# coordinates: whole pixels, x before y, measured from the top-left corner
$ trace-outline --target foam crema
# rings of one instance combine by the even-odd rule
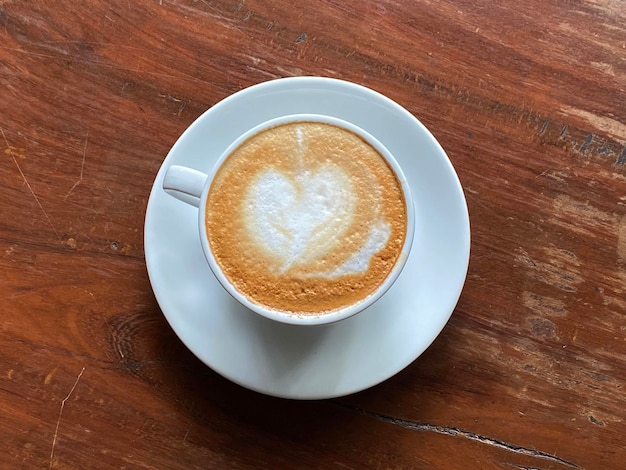
[[[406,206],[400,182],[391,167],[375,148],[357,134],[332,124],[316,122],[292,122],[263,130],[247,139],[225,159],[212,181],[206,206],[206,227],[209,244],[217,264],[233,286],[252,302],[269,309],[300,314],[318,314],[329,313],[360,302],[372,294],[384,282],[400,256],[407,230]]]

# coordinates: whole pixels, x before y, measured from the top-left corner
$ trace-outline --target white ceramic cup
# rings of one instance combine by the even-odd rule
[[[265,121],[243,134],[232,143],[217,160],[212,170],[209,174],[184,166],[174,165],[167,168],[163,181],[163,189],[178,199],[199,208],[198,213],[198,229],[203,251],[208,264],[217,280],[230,295],[245,307],[267,318],[284,323],[302,325],[323,325],[343,320],[364,310],[386,293],[400,274],[408,257],[412,245],[415,226],[413,201],[407,180],[394,157],[375,137],[351,123],[334,117],[315,114],[292,114]],[[207,198],[212,180],[225,159],[245,141],[254,135],[266,129],[291,122],[306,122],[328,123],[346,129],[358,135],[369,143],[383,156],[395,173],[401,185],[406,206],[407,221],[405,241],[400,255],[391,272],[374,293],[358,302],[341,309],[327,313],[313,314],[299,314],[271,309],[255,303],[236,289],[223,273],[212,252],[206,230],[205,222]]]

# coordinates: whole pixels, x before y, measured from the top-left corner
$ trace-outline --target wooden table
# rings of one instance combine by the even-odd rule
[[[374,1],[198,0],[20,1],[0,0],[0,361],[0,468],[140,468],[153,469],[240,468],[626,469],[626,5],[623,0],[520,1]],[[173,333],[156,302],[146,272],[142,232],[148,195],[161,162],[177,138],[201,113],[232,93],[269,79],[301,75],[331,76],[365,85],[397,101],[425,124],[445,148],[464,187],[472,224],[472,252],[466,286],[449,323],[429,349],[406,369],[380,385],[351,396],[321,401],[291,401],[260,395],[227,381],[195,358]]]

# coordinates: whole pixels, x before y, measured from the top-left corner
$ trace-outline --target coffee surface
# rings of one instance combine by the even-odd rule
[[[248,139],[231,153],[218,170],[210,188],[206,208],[206,226],[209,242],[217,263],[234,287],[250,300],[267,308],[299,314],[324,314],[355,304],[371,295],[388,276],[400,255],[406,234],[406,207],[400,183],[392,169],[378,151],[356,134],[331,124],[312,122],[294,122],[266,129]]]

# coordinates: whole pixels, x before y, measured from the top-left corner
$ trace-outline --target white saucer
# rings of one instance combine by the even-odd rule
[[[271,81],[242,90],[212,107],[190,126],[172,148],[158,173],[149,198],[145,223],[145,253],[149,277],[159,305],[174,331],[196,356],[215,371],[244,387],[269,395],[298,399],[322,399],[350,394],[378,384],[397,373],[417,358],[433,341],[447,322],[459,298],[468,267],[470,240],[469,219],[464,195],[455,171],[442,148],[424,126],[404,108],[376,92],[348,82],[318,77],[297,77]],[[296,113],[326,114],[350,121],[377,137],[397,159],[409,181],[415,202],[416,226],[414,245],[404,270],[394,285],[380,301],[354,317],[329,326],[307,327],[279,324],[248,311],[233,300],[216,281],[203,256],[197,229],[197,209],[174,199],[162,190],[163,171],[171,164],[185,165],[208,173],[217,158],[237,136],[261,122],[278,116]]]

